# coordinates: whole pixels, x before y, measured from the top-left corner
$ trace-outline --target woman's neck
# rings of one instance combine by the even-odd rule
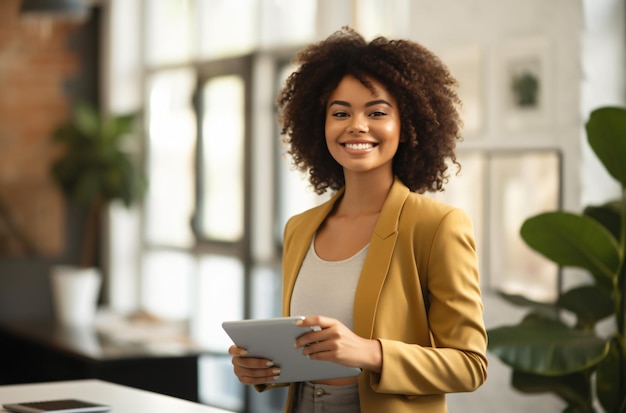
[[[386,176],[375,176],[365,177],[361,176],[355,177],[346,176],[345,187],[345,191],[336,211],[336,215],[348,215],[352,216],[357,215],[377,213],[381,210],[385,200],[393,183],[393,174]]]

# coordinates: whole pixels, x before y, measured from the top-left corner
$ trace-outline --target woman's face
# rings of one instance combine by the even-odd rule
[[[352,75],[346,75],[331,94],[328,100],[326,111],[325,130],[326,142],[331,155],[344,168],[344,174],[357,173],[392,173],[392,161],[399,145],[401,124],[399,111],[395,98],[376,80],[368,78],[373,87],[373,92]]]

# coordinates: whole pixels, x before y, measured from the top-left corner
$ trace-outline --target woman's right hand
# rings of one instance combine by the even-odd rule
[[[280,368],[274,365],[271,360],[261,358],[245,357],[248,353],[245,349],[232,345],[227,352],[232,356],[232,362],[235,374],[241,383],[252,385],[258,385],[267,383],[278,378],[280,374]]]

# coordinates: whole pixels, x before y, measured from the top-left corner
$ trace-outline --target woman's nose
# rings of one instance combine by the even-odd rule
[[[355,116],[348,127],[348,132],[352,134],[366,133],[368,131],[368,127],[366,122],[358,117]]]

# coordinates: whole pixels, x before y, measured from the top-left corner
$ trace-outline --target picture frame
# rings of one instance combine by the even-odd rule
[[[502,129],[507,132],[522,132],[547,130],[551,125],[553,116],[554,96],[554,80],[552,48],[547,38],[541,37],[529,37],[508,40],[502,43],[498,49],[496,59],[497,82],[498,86],[496,93],[499,102],[494,106],[498,113],[497,118],[501,124]]]
[[[559,269],[556,265],[526,245],[520,234],[520,230],[525,220],[540,213],[557,210],[561,208],[561,155],[557,150],[506,151],[496,152],[490,155],[488,176],[490,193],[488,203],[489,229],[487,233],[489,254],[488,263],[488,288],[493,291],[499,291],[523,296],[536,301],[547,302],[556,300],[559,290]]]

